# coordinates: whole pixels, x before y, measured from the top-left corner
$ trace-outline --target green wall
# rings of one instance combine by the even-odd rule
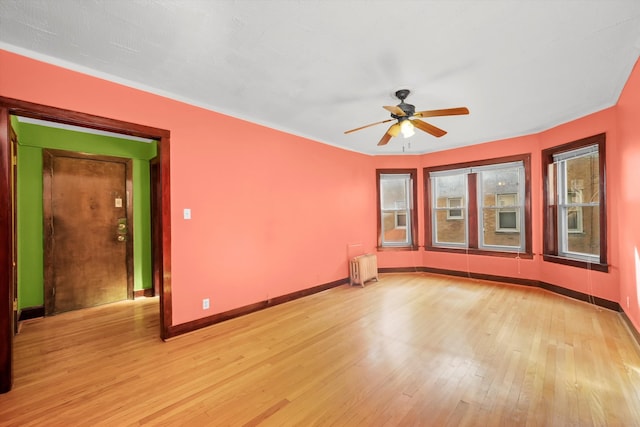
[[[131,158],[133,165],[133,208],[134,260],[134,290],[148,289],[152,287],[150,208],[150,183],[149,160],[156,156],[156,144],[140,142],[49,127],[26,123],[20,123],[12,117],[12,125],[18,136],[17,234],[18,246],[18,300],[19,308],[43,306],[44,302],[43,261],[42,149],[48,148],[119,157]]]

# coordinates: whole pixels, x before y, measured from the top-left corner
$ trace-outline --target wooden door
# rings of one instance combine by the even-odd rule
[[[43,161],[43,193],[45,232],[45,314],[49,315],[133,298],[130,254],[132,246],[130,225],[131,163],[130,159],[83,155],[78,153],[44,150]]]

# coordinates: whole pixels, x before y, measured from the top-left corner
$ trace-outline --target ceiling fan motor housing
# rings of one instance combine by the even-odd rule
[[[399,119],[402,117],[407,118],[413,116],[415,112],[415,106],[411,104],[405,103],[404,101],[409,94],[410,94],[410,90],[406,89],[403,89],[396,91],[395,95],[401,102],[397,105],[405,114],[405,116],[399,116],[392,114],[391,115],[394,119]]]

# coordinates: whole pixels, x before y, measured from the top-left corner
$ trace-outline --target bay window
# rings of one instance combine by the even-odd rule
[[[437,167],[425,168],[424,173],[425,180],[426,230],[425,242],[427,250],[444,251],[461,251],[503,256],[531,256],[530,195],[529,181],[530,171],[530,155],[522,155],[489,160]]]

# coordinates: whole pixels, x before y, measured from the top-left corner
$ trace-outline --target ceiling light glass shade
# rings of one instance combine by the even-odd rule
[[[408,120],[403,120],[400,126],[401,133],[402,133],[404,138],[408,138],[414,135],[415,134],[414,127],[413,123],[409,120],[407,119]]]
[[[397,123],[390,127],[387,133],[393,137],[396,137],[401,131],[401,125]]]

